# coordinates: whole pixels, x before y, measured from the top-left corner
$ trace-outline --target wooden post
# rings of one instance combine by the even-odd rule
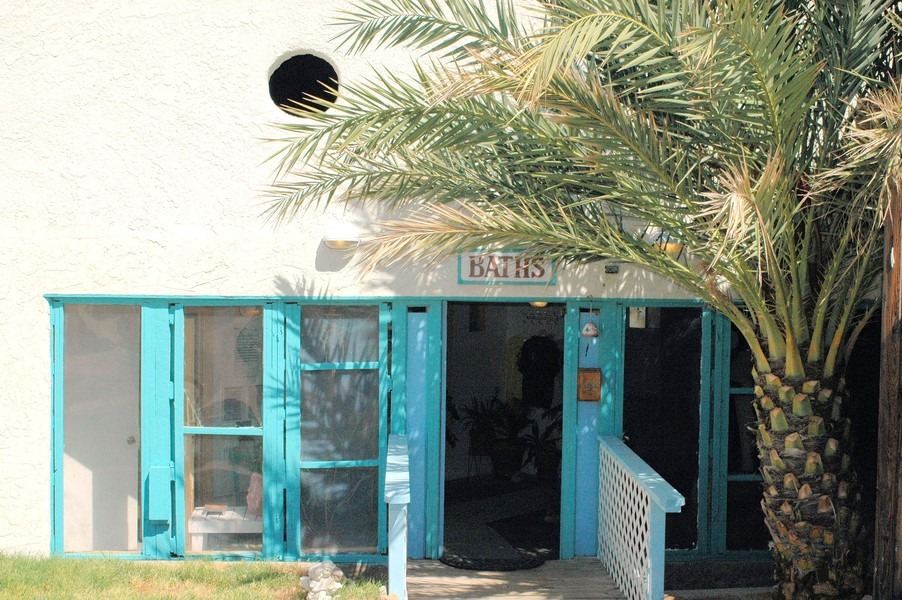
[[[885,600],[897,600],[902,598],[902,562],[899,551],[902,546],[902,521],[899,517],[902,510],[902,494],[899,468],[902,451],[902,419],[900,415],[900,402],[902,398],[902,312],[902,196],[898,186],[893,186],[885,229],[882,328],[882,354],[880,380],[877,471],[877,500],[876,513],[878,521],[875,533],[874,597]]]
[[[400,435],[390,435],[389,438],[384,497],[389,509],[388,531],[389,535],[388,554],[388,593],[400,600],[408,600],[406,579],[408,544],[407,539],[407,516],[410,499],[409,456],[407,437]]]

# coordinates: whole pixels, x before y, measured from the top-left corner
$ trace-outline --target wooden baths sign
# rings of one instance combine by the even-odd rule
[[[485,251],[477,250],[459,254],[458,262],[459,282],[465,284],[502,285],[507,284],[535,284],[552,285],[556,282],[553,262],[540,259],[524,257],[522,253],[517,251]]]

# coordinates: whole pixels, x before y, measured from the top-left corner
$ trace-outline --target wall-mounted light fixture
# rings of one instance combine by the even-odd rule
[[[346,251],[356,249],[359,245],[361,240],[357,231],[354,227],[346,224],[342,224],[330,229],[322,239],[322,243],[329,249]]]
[[[347,238],[325,237],[322,240],[323,244],[328,248],[334,250],[351,250],[356,249],[359,245],[361,241],[357,238]]]
[[[547,306],[549,302],[545,301],[531,301],[529,302],[530,306],[537,308],[543,308]]]

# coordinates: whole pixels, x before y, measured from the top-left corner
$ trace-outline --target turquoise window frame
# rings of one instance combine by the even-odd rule
[[[176,558],[184,554],[184,513],[180,459],[184,434],[195,432],[184,426],[180,412],[172,410],[173,420],[166,425],[161,416],[150,413],[168,403],[181,406],[180,371],[184,324],[180,312],[186,306],[233,306],[258,304],[264,307],[264,364],[263,427],[252,432],[263,436],[265,499],[263,558],[289,560],[301,559],[299,535],[284,518],[286,514],[299,514],[299,497],[286,493],[284,511],[281,491],[288,488],[288,472],[297,473],[300,464],[281,448],[286,418],[285,396],[299,392],[298,371],[288,365],[302,306],[313,304],[380,305],[380,340],[390,321],[392,325],[391,373],[383,360],[380,375],[380,480],[383,473],[388,430],[395,434],[407,431],[406,351],[405,330],[408,309],[426,310],[426,440],[427,481],[425,486],[424,545],[426,558],[439,558],[442,541],[444,433],[444,347],[447,299],[403,298],[364,298],[182,297],[47,295],[50,311],[51,381],[51,554],[96,557],[95,553],[64,553],[62,480],[64,381],[64,306],[69,303],[141,306],[142,316],[141,373],[154,373],[158,359],[168,356],[169,371],[162,369],[142,391],[142,444],[148,443],[148,457],[142,457],[142,478],[145,482],[151,468],[172,467],[173,516],[167,527],[151,521],[140,553],[105,553],[120,559]],[[726,461],[729,396],[751,391],[744,388],[729,388],[729,321],[697,300],[562,298],[557,301],[566,303],[565,336],[577,335],[579,311],[587,308],[601,310],[603,399],[598,404],[598,434],[622,435],[623,338],[628,307],[699,306],[703,311],[704,326],[701,418],[713,423],[712,430],[699,433],[700,483],[707,487],[700,503],[699,545],[693,550],[668,550],[668,559],[697,559],[713,556],[766,555],[766,551],[726,551],[726,488],[728,481],[754,479],[756,475],[728,475]],[[562,510],[569,489],[575,486],[576,437],[567,426],[562,444],[562,468],[570,474],[562,476]],[[571,557],[576,527],[562,517],[562,558]],[[575,394],[576,360],[565,353],[565,394]],[[523,298],[466,297],[449,299],[455,302],[520,302]],[[384,562],[382,555],[339,555],[339,559]],[[168,444],[149,440],[168,426],[172,428]],[[380,549],[385,544],[384,521],[380,520]],[[222,558],[260,558],[259,552],[245,557],[230,553]],[[219,434],[245,435],[250,432],[229,429]],[[391,387],[391,424],[387,418],[388,394]],[[283,531],[290,533],[283,543]]]
[[[294,560],[301,558],[299,542],[283,541],[283,531],[291,529],[285,521],[284,507],[296,502],[300,515],[298,494],[282,493],[289,488],[289,461],[282,443],[286,422],[286,398],[293,390],[299,393],[298,371],[287,368],[290,346],[299,342],[300,306],[306,304],[379,305],[380,358],[378,362],[380,427],[379,456],[378,460],[304,463],[304,466],[376,466],[379,474],[379,551],[387,547],[386,510],[382,499],[387,448],[387,407],[391,381],[388,369],[388,333],[391,320],[391,304],[377,299],[317,300],[275,300],[271,298],[167,298],[128,296],[78,296],[47,296],[50,309],[51,373],[51,480],[50,493],[51,529],[50,554],[77,558],[103,556],[126,560],[167,559],[271,559]],[[64,308],[66,304],[129,305],[141,308],[141,442],[142,518],[143,538],[139,553],[100,552],[64,553],[63,459],[64,419]],[[264,382],[262,427],[185,427],[183,386],[176,383],[184,380],[184,307],[189,306],[243,306],[251,304],[264,306]],[[262,436],[264,448],[265,507],[262,552],[209,553],[185,555],[184,438],[188,434],[227,436]],[[318,554],[308,556],[384,564],[386,557],[380,554],[342,554],[330,557]],[[348,367],[353,362],[319,367]]]
[[[52,555],[62,555],[64,551],[63,533],[64,529],[63,476],[62,470],[64,445],[64,377],[64,307],[62,301],[50,300],[51,372],[51,471],[50,475],[51,487],[50,495],[51,527],[50,551]]]
[[[389,326],[392,320],[392,308],[390,303],[369,300],[356,302],[322,302],[316,304],[366,306],[378,306],[379,356],[378,361],[326,363],[302,363],[300,359],[303,341],[300,329],[304,303],[285,303],[283,310],[285,315],[285,406],[284,417],[285,461],[285,521],[286,541],[284,556],[287,560],[324,559],[347,562],[387,563],[387,507],[383,501],[388,442],[388,405],[391,382],[389,370]],[[379,414],[378,459],[356,460],[307,461],[301,459],[301,438],[300,425],[303,415],[292,410],[291,398],[303,402],[300,381],[301,372],[333,370],[362,370],[377,370],[379,382],[378,410]],[[377,554],[338,553],[305,553],[302,543],[304,525],[300,520],[301,506],[300,474],[303,469],[377,467],[378,476],[377,521]]]
[[[727,530],[727,499],[729,482],[763,482],[760,473],[730,474],[728,461],[730,426],[730,404],[734,395],[754,395],[754,387],[730,387],[731,345],[731,323],[723,314],[714,314],[714,364],[713,375],[714,401],[712,405],[713,415],[713,426],[711,438],[712,470],[712,485],[711,492],[713,512],[711,519],[711,543],[710,554],[736,558],[761,559],[771,556],[767,549],[751,550],[731,550],[726,548]]]
[[[263,558],[278,558],[282,549],[282,539],[281,530],[275,528],[271,515],[281,513],[281,503],[275,506],[268,494],[274,493],[278,480],[272,483],[266,479],[266,440],[273,435],[266,435],[266,423],[274,418],[267,411],[264,398],[261,410],[264,425],[252,427],[222,427],[186,426],[184,422],[184,385],[177,384],[184,381],[185,349],[185,337],[184,304],[171,304],[170,308],[172,315],[172,368],[173,395],[171,415],[174,481],[174,519],[171,535],[174,555],[191,559],[202,559],[209,560],[242,558],[256,560]],[[268,488],[264,494],[265,508],[261,552],[241,551],[223,553],[205,552],[201,554],[186,554],[186,538],[188,534],[184,526],[187,521],[184,487],[185,477],[185,435],[199,435],[215,437],[232,436],[261,437],[264,448],[264,480]],[[268,372],[266,357],[268,324],[267,311],[272,309],[267,305],[258,303],[263,306],[264,337],[263,378],[267,380]],[[229,306],[220,304],[210,305],[201,303],[197,306]],[[238,302],[234,306],[244,306],[252,303]]]

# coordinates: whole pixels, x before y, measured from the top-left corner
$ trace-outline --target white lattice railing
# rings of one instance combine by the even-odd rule
[[[617,585],[629,600],[662,600],[664,596],[665,515],[669,512],[679,512],[685,501],[681,495],[633,452],[617,437],[603,435],[600,439],[600,450],[598,558],[607,569]]]

